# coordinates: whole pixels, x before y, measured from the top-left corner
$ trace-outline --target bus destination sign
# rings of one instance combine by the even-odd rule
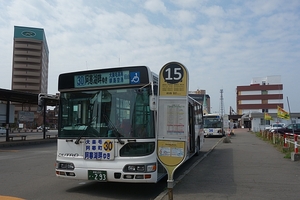
[[[98,73],[90,74],[75,75],[74,78],[74,87],[77,88],[94,87],[101,86],[120,85],[130,84],[131,83],[130,78],[130,72],[128,71],[117,71],[115,72]]]

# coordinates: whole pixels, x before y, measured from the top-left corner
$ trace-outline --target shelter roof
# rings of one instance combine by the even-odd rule
[[[4,101],[8,101],[21,103],[25,104],[32,104],[37,105],[38,103],[38,94],[31,93],[18,91],[13,90],[1,89],[0,87],[0,100]],[[55,106],[57,105],[59,101],[55,99],[47,99],[46,104],[47,102],[47,106]]]

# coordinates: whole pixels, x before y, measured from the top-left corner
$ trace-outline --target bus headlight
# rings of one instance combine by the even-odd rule
[[[70,170],[74,170],[75,167],[73,163],[69,163],[57,162],[56,165],[56,169]]]
[[[156,163],[151,164],[147,165],[147,172],[152,172],[156,171]]]
[[[140,165],[126,165],[123,170],[125,172],[152,172],[156,171],[156,164],[154,163],[150,163],[152,164]]]
[[[136,170],[136,166],[132,165],[129,165],[124,169],[129,172],[135,172]],[[127,169],[128,170],[126,170],[126,169]]]
[[[138,165],[136,168],[137,171],[140,172],[144,172],[145,170],[145,166],[143,165]]]

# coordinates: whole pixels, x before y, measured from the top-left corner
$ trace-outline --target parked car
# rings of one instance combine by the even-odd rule
[[[288,133],[294,133],[300,135],[300,123],[296,123],[294,124],[290,124],[284,127],[276,129],[273,129],[272,132],[277,132],[281,134]]]
[[[271,130],[269,131],[276,129],[282,128],[286,125],[283,123],[273,123],[269,126],[265,127],[265,130]]]
[[[6,134],[6,128],[4,127],[0,127],[0,133],[1,135]]]

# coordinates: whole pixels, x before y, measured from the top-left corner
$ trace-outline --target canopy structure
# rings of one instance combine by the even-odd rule
[[[24,92],[11,90],[3,89],[0,88],[0,100],[9,102],[13,102],[24,103],[29,104],[38,105],[38,95],[40,94],[36,94]],[[55,106],[59,103],[58,99],[49,98],[46,102],[46,106]]]
[[[45,124],[46,117],[46,107],[49,106],[57,106],[59,103],[59,99],[57,95],[51,95],[43,94],[43,105],[39,105],[39,98],[40,98],[39,94],[36,94],[18,91],[3,89],[0,88],[0,101],[5,101],[6,103],[6,122],[7,130],[6,137],[6,141],[9,141],[9,134],[8,130],[9,122],[10,115],[9,117],[10,104],[11,102],[15,102],[25,104],[37,105],[38,106],[43,107],[43,124]],[[43,131],[44,133],[44,140],[45,138],[45,131],[46,133],[45,127]]]

